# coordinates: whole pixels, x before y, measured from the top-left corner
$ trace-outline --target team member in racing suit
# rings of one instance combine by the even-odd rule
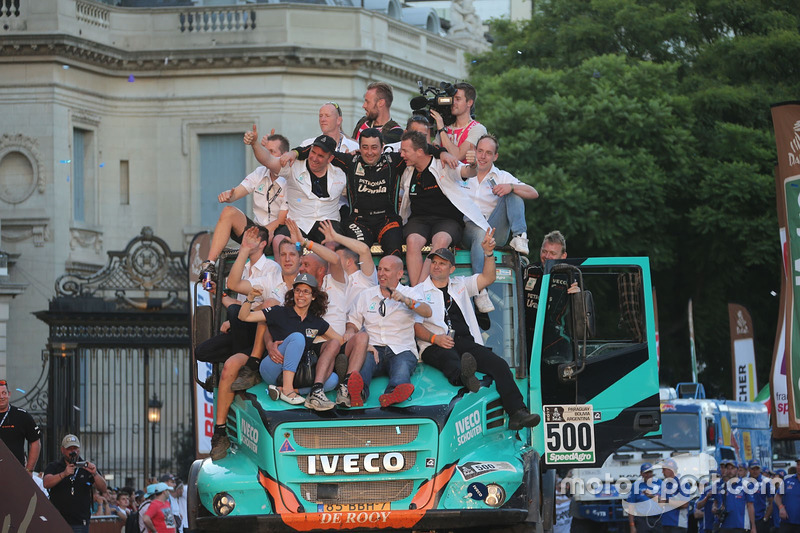
[[[335,151],[335,156],[331,163],[344,171],[347,176],[347,195],[351,211],[349,216],[344,222],[345,234],[370,246],[375,242],[379,242],[385,255],[400,255],[403,241],[402,221],[398,214],[400,177],[407,166],[399,153],[384,153],[382,136],[379,130],[374,128],[367,128],[361,132],[359,139],[360,154],[348,154]],[[307,158],[310,147],[295,149],[282,156],[281,164]],[[435,157],[443,156],[442,161],[454,168],[458,161],[441,148],[429,144],[428,151]]]

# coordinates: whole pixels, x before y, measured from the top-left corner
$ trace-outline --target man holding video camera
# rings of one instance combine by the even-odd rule
[[[81,443],[76,435],[68,434],[62,440],[60,450],[63,456],[60,460],[50,463],[44,471],[43,485],[45,489],[49,489],[51,502],[64,518],[75,533],[88,533],[92,501],[92,484],[102,494],[106,492],[107,488],[106,482],[93,463],[84,460],[80,456]]]
[[[430,110],[431,117],[435,120],[439,143],[446,150],[460,161],[465,162],[466,153],[471,150],[475,150],[479,139],[488,132],[484,126],[472,118],[472,111],[476,98],[476,89],[468,83],[462,82],[454,85],[456,90],[451,107],[451,114],[455,122],[446,126],[444,117],[434,109]]]

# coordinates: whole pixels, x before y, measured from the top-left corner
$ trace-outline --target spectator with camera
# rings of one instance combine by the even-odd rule
[[[88,533],[92,504],[92,487],[96,488],[99,493],[105,493],[107,489],[106,482],[94,464],[83,459],[80,455],[81,444],[77,436],[68,433],[62,440],[60,450],[62,458],[51,463],[45,468],[43,483],[44,487],[50,491],[50,501],[76,533]]]
[[[451,107],[451,114],[454,120],[452,124],[446,124],[443,116],[433,108],[430,112],[431,116],[435,121],[439,144],[462,162],[466,162],[466,153],[471,150],[475,150],[478,140],[488,132],[484,126],[472,118],[472,111],[476,98],[476,89],[467,82],[454,84],[456,90]]]
[[[726,468],[726,474],[724,474],[724,482],[719,488],[715,496],[714,511],[720,524],[719,529],[723,533],[744,532],[757,533],[752,490],[747,490],[742,478],[738,477],[738,467],[731,461],[721,461]]]

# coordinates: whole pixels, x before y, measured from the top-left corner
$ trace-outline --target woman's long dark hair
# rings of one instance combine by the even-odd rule
[[[309,306],[308,313],[313,316],[321,317],[326,313],[328,305],[328,296],[326,292],[318,289],[318,288],[309,286],[312,291],[312,300]],[[284,307],[295,307],[293,287],[292,290],[288,290],[285,295]]]

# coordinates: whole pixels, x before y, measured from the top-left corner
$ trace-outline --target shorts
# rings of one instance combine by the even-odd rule
[[[308,233],[304,232],[300,230],[303,236],[315,242],[320,243],[325,239],[325,237],[320,228],[320,221],[316,221]],[[275,230],[275,235],[283,235],[289,238],[290,232],[286,226],[280,226]],[[341,224],[339,221],[333,220],[329,220],[337,233],[342,233]]]
[[[231,232],[230,239],[241,245],[242,241],[243,235],[249,228],[259,226],[250,218],[246,216],[246,225],[241,235],[236,235],[232,227]]]
[[[345,235],[363,242],[369,246],[376,242],[380,244],[384,255],[396,255],[400,256],[403,242],[403,234],[400,217],[395,215],[380,215],[378,216],[356,216],[345,223]]]
[[[464,225],[463,221],[457,221],[449,218],[430,215],[428,216],[418,216],[410,218],[403,229],[404,238],[407,240],[409,235],[413,234],[417,234],[424,237],[429,244],[432,236],[440,232],[444,232],[450,235],[452,244],[461,242]]]

